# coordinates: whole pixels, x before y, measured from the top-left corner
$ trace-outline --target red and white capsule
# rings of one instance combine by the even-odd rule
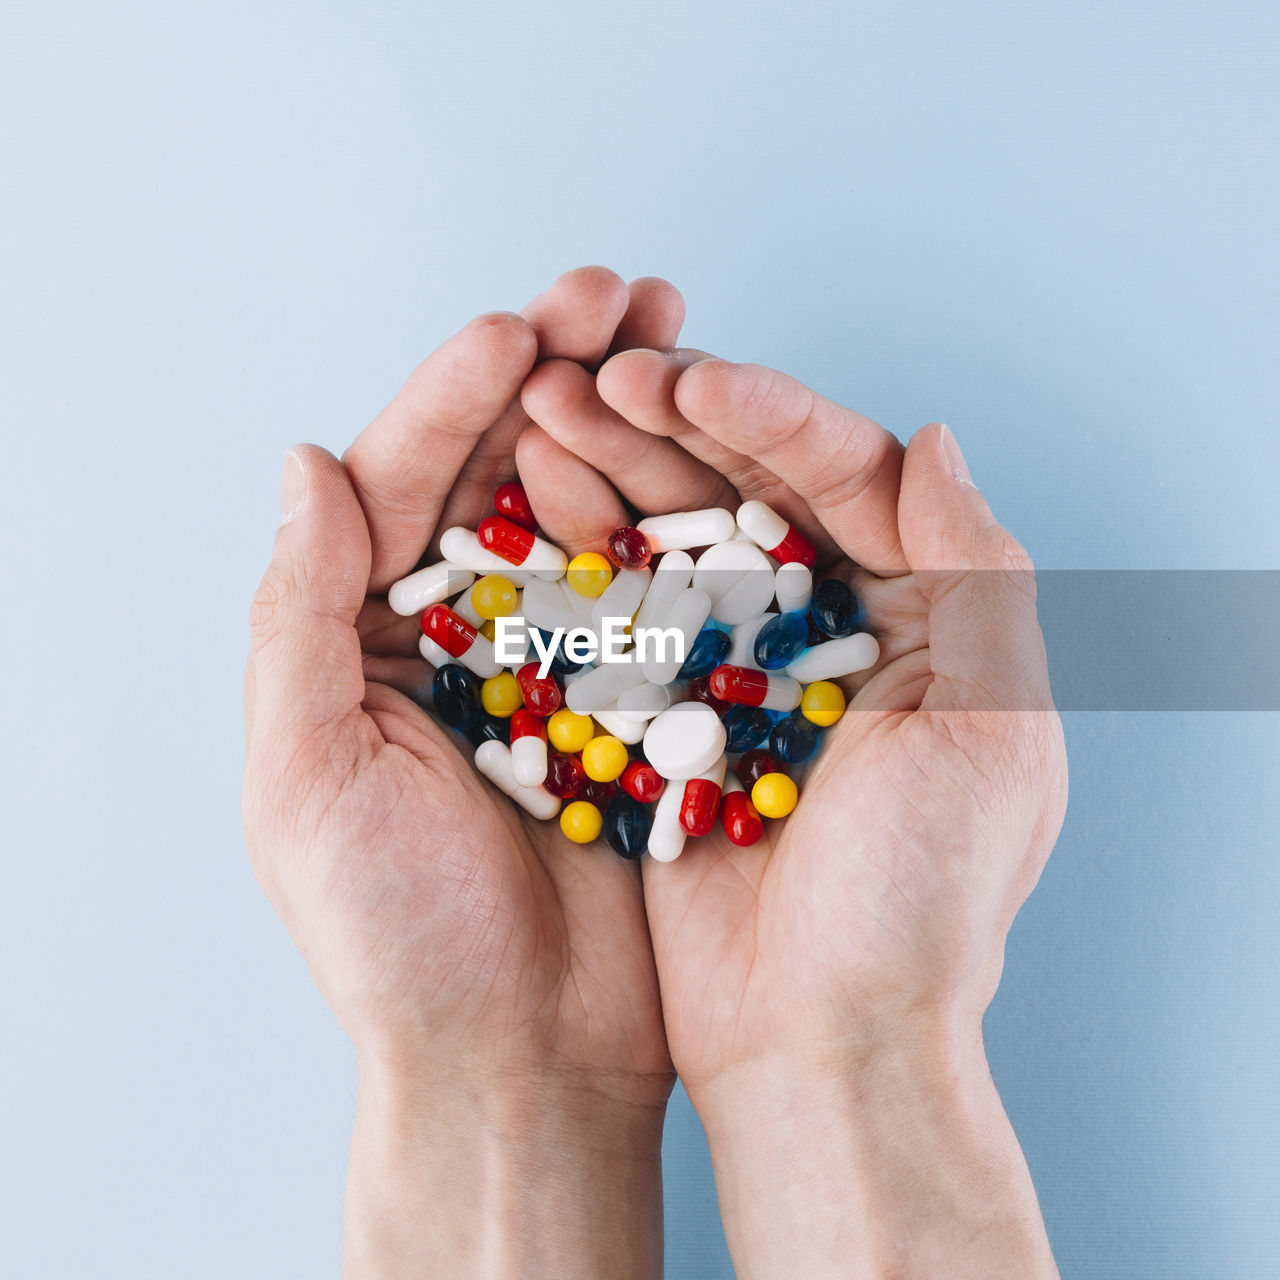
[[[816,561],[816,550],[804,536],[768,505],[758,500],[751,500],[738,507],[736,518],[738,527],[779,563],[797,562],[811,569]]]
[[[718,812],[727,765],[726,758],[722,755],[712,767],[698,776],[685,782],[679,814],[680,824],[687,834],[696,837],[705,836],[713,830]]]
[[[723,663],[707,676],[709,693],[725,702],[759,707],[775,711],[790,711],[799,706],[802,695],[802,687],[798,681],[788,676]]]
[[[512,770],[517,784],[526,787],[540,787],[547,777],[548,763],[546,720],[525,709],[519,709],[511,717],[510,726]]]
[[[477,538],[482,546],[510,564],[542,576],[559,577],[565,573],[568,562],[565,554],[560,548],[502,516],[493,516],[481,521],[477,529]]]
[[[748,847],[757,843],[764,833],[763,821],[735,774],[730,774],[724,784],[720,808],[720,821],[725,832],[731,842],[741,847]]]
[[[441,603],[432,606],[423,613],[420,624],[422,633],[448,654],[459,661],[481,679],[487,679],[498,674],[501,668],[496,659],[492,644],[477,632],[475,627],[457,614],[446,604]]]

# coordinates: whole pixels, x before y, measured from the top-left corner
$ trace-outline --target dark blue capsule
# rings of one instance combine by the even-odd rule
[[[754,651],[755,662],[764,670],[778,670],[796,659],[805,649],[808,636],[808,623],[806,615],[797,611],[782,614],[769,620],[761,629],[755,638]]]
[[[723,663],[731,647],[731,639],[728,633],[712,627],[704,627],[695,639],[684,662],[677,673],[677,679],[691,679],[706,675]]]
[[[432,685],[432,697],[436,713],[451,728],[465,732],[480,722],[484,713],[481,698],[480,683],[470,671],[457,663],[449,663],[436,670]]]
[[[852,634],[855,629],[858,612],[858,605],[852,589],[846,584],[836,579],[826,579],[815,586],[810,609],[812,618],[821,633],[828,638],[841,638]]]
[[[554,648],[550,666],[550,673],[561,680],[565,675],[575,673],[583,669],[586,664],[573,662],[563,653],[563,636],[560,642]],[[552,633],[540,628],[535,628],[540,633],[544,647],[550,649],[552,645]]]
[[[643,804],[623,792],[612,800],[605,811],[603,823],[603,834],[610,847],[621,856],[628,859],[638,859],[646,850],[653,819],[653,806]]]
[[[819,737],[818,727],[804,717],[798,709],[777,722],[769,733],[768,750],[784,762],[791,764],[799,763],[811,757],[817,748]]]
[[[759,746],[769,733],[773,723],[773,717],[769,711],[762,708],[738,705],[730,708],[721,719],[726,732],[726,752],[738,753]]]
[[[510,720],[485,714],[478,723],[466,730],[466,737],[477,747],[486,741],[497,741],[510,746]]]
[[[829,638],[819,629],[811,613],[808,616],[808,632],[807,647],[813,647],[826,641]]]

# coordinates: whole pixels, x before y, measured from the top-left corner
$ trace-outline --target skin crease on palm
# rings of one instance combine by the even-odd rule
[[[434,1079],[561,1080],[634,1109],[660,1114],[677,1067],[695,1104],[752,1063],[775,1061],[844,1075],[917,1027],[980,1042],[981,1017],[999,982],[1005,934],[1051,851],[1066,805],[1065,749],[1050,697],[1028,557],[992,517],[944,428],[924,426],[905,448],[885,430],[773,371],[674,349],[685,309],[673,286],[588,267],[565,275],[522,313],[481,316],[434,353],[340,461],[311,445],[286,458],[286,504],[304,474],[303,515],[284,522],[252,611],[253,648],[246,675],[246,830],[254,869],[362,1059]],[[751,849],[733,847],[718,828],[671,864],[632,864],[526,817],[476,775],[467,750],[416,706],[432,674],[416,653],[417,621],[390,612],[385,589],[435,553],[441,529],[482,519],[496,485],[518,473],[545,534],[569,553],[598,549],[610,529],[645,515],[762,498],[802,529],[819,549],[821,571],[850,576],[883,652],[876,669],[844,682],[852,700],[803,783],[799,807]]]

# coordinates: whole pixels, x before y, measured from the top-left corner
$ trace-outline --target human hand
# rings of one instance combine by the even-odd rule
[[[536,359],[563,358],[594,368],[611,350],[673,344],[684,313],[678,293],[663,281],[638,281],[629,289],[613,273],[591,268],[569,273],[519,315],[480,316],[428,358],[340,462],[316,446],[299,446],[285,459],[283,524],[251,613],[252,651],[246,678],[245,827],[254,870],[359,1054],[361,1087],[349,1207],[348,1250],[352,1274],[393,1272],[392,1254],[422,1263],[413,1229],[433,1217],[431,1257],[440,1274],[461,1275],[484,1259],[516,1275],[517,1261],[493,1253],[517,1247],[526,1266],[553,1240],[561,1273],[622,1274],[653,1269],[660,1210],[655,1191],[662,1111],[672,1082],[637,867],[568,842],[554,825],[531,822],[476,775],[464,750],[416,705],[432,675],[416,651],[417,620],[392,614],[384,594],[449,524],[476,525],[498,484],[519,470],[544,530],[570,549],[597,543],[624,515],[615,495],[593,472],[527,422],[517,392]],[[477,1228],[474,1210],[498,1186],[507,1199],[502,1224]],[[422,1168],[427,1150],[453,1140],[458,1147],[446,1171]],[[632,1249],[618,1203],[630,1204],[637,1227]],[[609,1214],[609,1233],[592,1226],[592,1205]],[[536,1212],[557,1219],[546,1231],[529,1228]],[[608,1263],[587,1262],[587,1253],[608,1246]]]
[[[682,354],[631,351],[601,368],[594,397],[573,371],[542,367],[523,395],[532,416],[648,513],[760,497],[801,528],[820,547],[825,571],[852,579],[883,653],[876,669],[846,683],[857,693],[805,780],[797,810],[753,848],[736,848],[718,831],[671,864],[645,863],[645,891],[672,1056],[709,1132],[734,1258],[743,1273],[820,1272],[819,1246],[872,1270],[886,1261],[884,1238],[909,1205],[939,1203],[938,1187],[903,1168],[904,1159],[951,1167],[956,1151],[966,1152],[966,1176],[952,1181],[951,1192],[978,1195],[966,1208],[991,1224],[1001,1214],[982,1201],[1005,1192],[1009,1213],[1036,1226],[1029,1238],[1005,1231],[1007,1274],[1053,1274],[1024,1167],[989,1081],[981,1048],[981,1017],[998,984],[1008,926],[1037,879],[1062,822],[1066,792],[1065,752],[1049,693],[1030,562],[970,482],[953,438],[935,424],[919,431],[905,450],[884,430],[773,371]],[[959,1218],[953,1214],[937,1244],[950,1276],[970,1273],[947,1246]],[[915,1221],[913,1250],[892,1262],[917,1264],[930,1246],[928,1231]],[[898,1172],[886,1181],[857,1176],[874,1155]],[[845,1167],[814,1169],[814,1157],[835,1142]],[[973,1253],[978,1275],[996,1255]]]

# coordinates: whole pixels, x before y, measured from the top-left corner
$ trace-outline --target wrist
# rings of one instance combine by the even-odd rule
[[[707,1131],[730,1247],[743,1277],[801,1274],[952,1276],[1020,1275],[1028,1280],[1056,1276],[1029,1173],[988,1071],[979,1028],[934,1020],[910,1024],[855,1049],[832,1043],[750,1060],[706,1080],[691,1096]]]
[[[437,1075],[363,1061],[348,1183],[345,1259],[347,1280],[408,1276],[657,1275],[661,1266],[661,1137],[665,1102],[632,1097],[630,1083],[603,1081],[560,1070],[474,1070]]]

